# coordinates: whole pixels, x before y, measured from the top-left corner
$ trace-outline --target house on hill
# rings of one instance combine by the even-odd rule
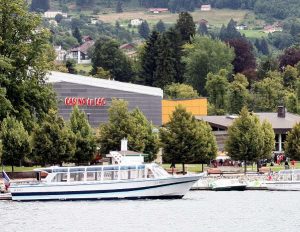
[[[130,20],[130,24],[133,26],[138,26],[142,24],[144,20],[140,18],[138,18]]]
[[[121,50],[129,57],[132,58],[136,56],[137,55],[137,51],[136,46],[134,43],[125,43],[127,44],[123,44],[118,48]]]
[[[43,17],[46,18],[56,18],[54,17],[58,14],[61,14],[64,18],[68,18],[66,17],[68,16],[67,13],[64,13],[60,11],[48,11],[44,12],[44,13]]]
[[[88,50],[93,46],[95,42],[93,40],[90,36],[82,36],[83,44],[80,45],[69,50],[66,56],[66,59],[71,59],[76,60],[78,64],[90,64],[91,62],[90,56],[89,58],[88,55]]]
[[[155,14],[166,12],[170,11],[167,9],[169,8],[151,8],[150,7],[149,12],[151,12]]]
[[[235,28],[238,30],[247,30],[248,28],[248,26],[244,24],[239,24],[241,25],[237,25]]]
[[[279,26],[281,25],[274,23],[276,24],[270,25],[268,25],[264,26],[264,30],[263,28],[264,33],[273,33],[279,31],[279,32],[283,30],[282,26]]]
[[[200,10],[203,11],[211,11],[211,9],[212,9],[210,4],[206,4],[208,5],[201,5],[201,6]]]

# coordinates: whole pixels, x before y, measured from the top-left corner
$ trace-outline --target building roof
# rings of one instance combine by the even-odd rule
[[[278,117],[278,116],[277,112],[264,112],[260,113],[253,113],[258,116],[261,122],[265,120],[269,121],[272,125],[273,129],[276,131],[287,131],[292,129],[295,124],[300,122],[300,116],[298,115],[286,112],[284,117]],[[196,116],[196,119],[201,120],[203,120],[207,122],[211,125],[222,129],[226,129],[230,126],[231,126],[235,118],[239,117],[235,115],[233,115],[229,116],[229,115],[225,116]]]
[[[94,44],[95,42],[93,40],[89,40],[85,42],[81,45],[77,47],[71,49],[70,51],[73,52],[77,52],[79,51],[85,54],[87,54],[89,48],[91,48]]]
[[[55,83],[64,82],[77,84],[90,86],[97,87],[112,89],[117,90],[129,92],[133,92],[147,95],[163,97],[163,90],[159,88],[140,85],[123,82],[116,81],[97,78],[71,74],[53,71],[51,73],[47,75],[47,83]]]

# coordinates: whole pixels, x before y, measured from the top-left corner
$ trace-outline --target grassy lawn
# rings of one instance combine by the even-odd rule
[[[192,172],[202,172],[202,165],[200,164],[186,164],[185,167],[187,171]],[[277,172],[284,169],[284,163],[281,164],[283,165],[279,165],[275,164],[274,166],[270,166],[270,164],[268,164],[268,167],[270,167],[272,171]],[[252,166],[248,165],[247,168],[248,171],[254,171],[254,173],[257,169],[256,165]],[[182,165],[180,164],[176,164],[176,168],[178,171],[182,171]],[[162,167],[166,169],[170,169],[170,164],[162,164]],[[297,162],[295,168],[300,169],[300,162]],[[205,165],[204,163],[204,170],[207,166],[206,163]],[[290,163],[290,167],[291,169],[291,165]]]
[[[24,166],[18,167],[14,166],[14,171],[17,172],[22,172],[31,171],[36,168],[40,168],[41,166],[25,167]],[[11,166],[4,166],[3,168],[6,172],[10,172],[12,171]]]
[[[259,38],[266,37],[267,35],[267,34],[260,30],[241,30],[240,32],[241,34],[245,34],[246,37],[251,38]]]
[[[92,65],[90,64],[78,64],[76,65],[76,69],[79,73],[80,71],[81,70],[87,73],[88,74],[92,69]]]
[[[137,11],[129,11],[121,13],[113,13],[98,15],[98,19],[108,23],[115,24],[116,21],[124,22],[125,21],[129,22],[132,19],[136,18],[140,18],[146,20],[151,24],[156,24],[160,19],[165,23],[175,24],[178,18],[178,14],[166,13],[155,14],[147,12],[148,11],[139,10]],[[201,20],[202,18],[207,20],[209,24],[220,28],[223,24],[227,24],[232,17],[236,22],[241,22],[249,11],[243,10],[218,9],[215,9],[209,12],[203,12],[199,10],[191,13],[193,17],[195,22]]]

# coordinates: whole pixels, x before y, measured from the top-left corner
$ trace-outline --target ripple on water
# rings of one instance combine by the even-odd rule
[[[300,230],[300,192],[271,192],[261,191],[227,192],[192,191],[188,193],[184,199],[176,200],[103,201],[33,202],[18,202],[4,201],[0,202],[1,232],[22,231],[99,231],[122,232],[133,231],[142,232],[147,231],[198,232],[202,231],[209,232],[256,232],[260,231],[267,232],[287,231],[291,232]]]

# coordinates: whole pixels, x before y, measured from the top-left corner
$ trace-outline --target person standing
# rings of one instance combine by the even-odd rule
[[[296,162],[297,161],[293,160],[291,162],[292,169],[295,169],[295,166]]]

